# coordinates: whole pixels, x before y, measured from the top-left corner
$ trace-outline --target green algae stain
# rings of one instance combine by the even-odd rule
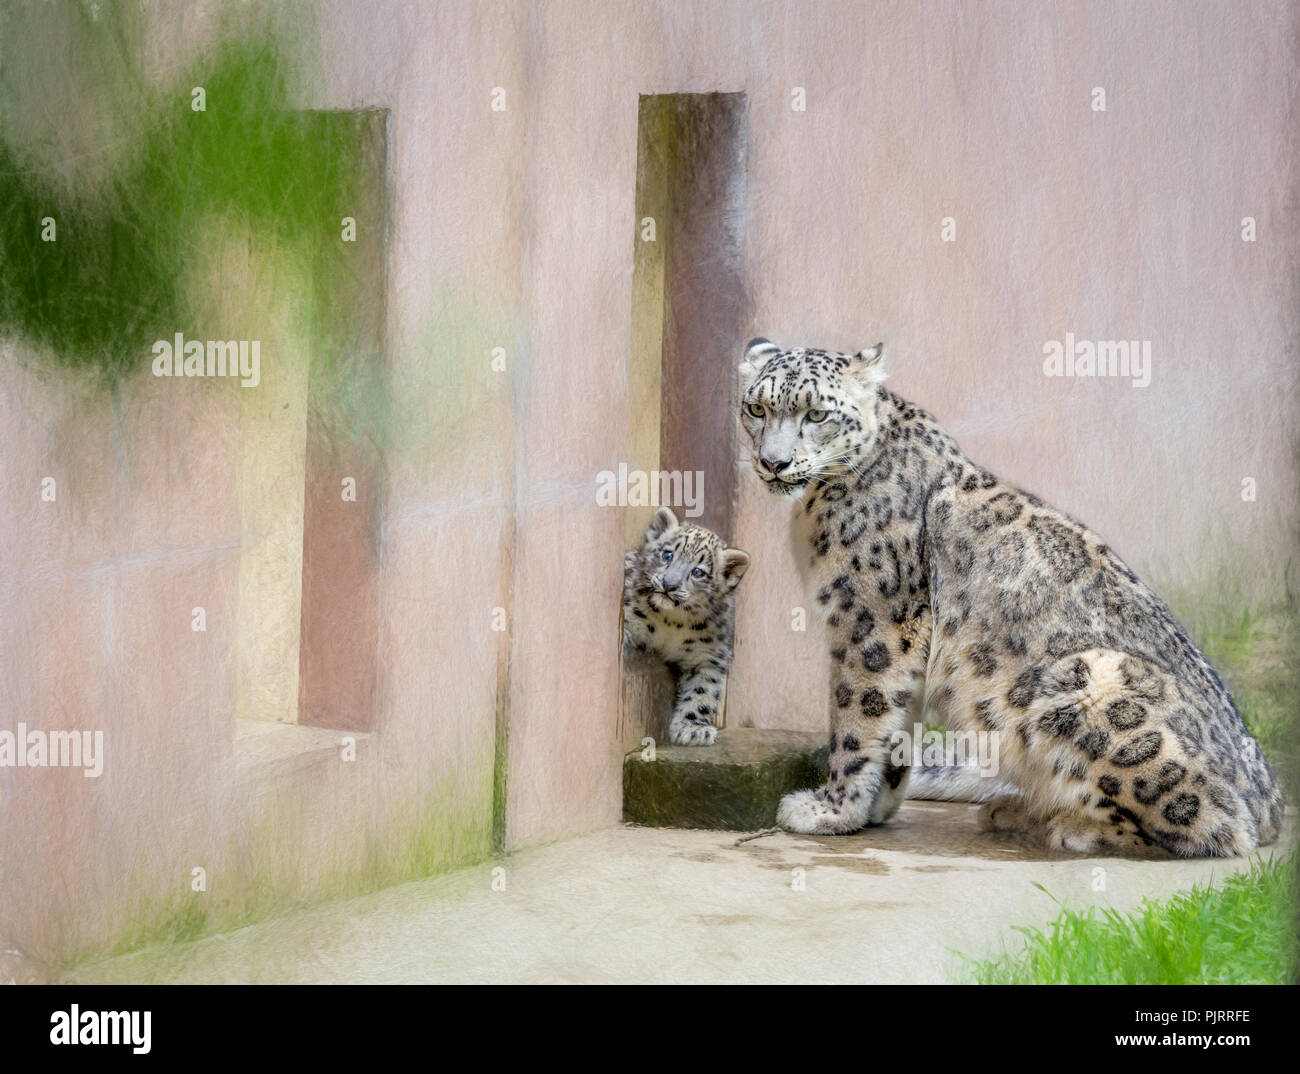
[[[194,329],[199,303],[183,284],[208,220],[218,217],[299,261],[311,283],[314,317],[312,359],[326,376],[341,355],[355,352],[356,303],[346,300],[356,272],[342,222],[376,199],[363,196],[361,185],[375,178],[364,160],[373,113],[293,111],[288,99],[285,59],[269,34],[229,40],[162,88],[147,87],[133,68],[130,48],[119,41],[116,63],[102,54],[114,35],[105,27],[99,35],[71,34],[60,62],[96,71],[95,92],[132,111],[123,151],[119,130],[91,124],[90,142],[109,162],[93,177],[48,157],[48,131],[27,121],[7,87],[0,112],[0,248],[0,335],[17,340],[64,366],[100,372],[109,383],[148,366],[152,342]],[[20,33],[7,35],[0,56],[35,45]],[[76,99],[57,102],[69,125],[78,123]],[[119,19],[119,37],[131,38],[126,16],[113,9],[101,19]],[[192,88],[203,87],[205,110],[194,110]],[[357,226],[382,229],[383,220],[361,220]]]

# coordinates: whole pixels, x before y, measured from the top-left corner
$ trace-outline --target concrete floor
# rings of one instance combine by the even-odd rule
[[[1064,905],[1079,907],[1095,902],[1128,910],[1146,896],[1164,895],[1244,869],[1251,859],[1133,861],[1052,856],[1011,835],[979,833],[973,805],[909,802],[888,826],[852,836],[819,838],[776,833],[738,844],[739,833],[624,827],[604,830],[465,870],[294,914],[175,948],[153,949],[82,967],[64,977],[69,982],[313,982],[405,983],[416,982],[877,982],[944,982],[960,964],[954,952],[982,957],[1017,941],[1011,925],[1041,924],[1057,916],[1058,903],[1032,885],[1041,884]],[[492,890],[495,868],[504,869],[505,891]]]

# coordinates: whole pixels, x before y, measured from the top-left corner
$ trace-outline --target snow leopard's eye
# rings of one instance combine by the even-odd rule
[[[755,418],[762,418],[765,414],[765,409],[762,404],[756,403],[751,403],[746,405],[746,412],[751,416]]]
[[[829,415],[829,412],[825,410],[809,410],[806,415],[806,420],[813,423],[820,423],[825,421]]]
[[[671,562],[673,558],[673,549],[664,549],[662,555],[664,562]]]
[[[700,579],[705,578],[706,572],[703,566],[696,566],[692,572],[692,578]]]

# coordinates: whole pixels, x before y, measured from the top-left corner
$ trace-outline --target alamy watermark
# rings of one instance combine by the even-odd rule
[[[1151,340],[1076,340],[1074,333],[1066,332],[1064,341],[1050,340],[1043,344],[1043,371],[1046,376],[1131,378],[1133,387],[1144,388],[1151,382]]]
[[[999,755],[998,735],[988,731],[926,729],[921,723],[915,723],[910,733],[906,728],[896,731],[891,740],[890,762],[897,766],[910,766],[914,768],[971,766],[978,769],[982,777],[993,778],[998,775]]]
[[[51,1045],[92,1045],[131,1046],[133,1054],[148,1054],[151,1049],[151,1011],[123,1010],[119,1011],[81,1010],[78,1004],[71,1004],[68,1010],[56,1010],[51,1014],[49,1040]]]
[[[185,340],[182,333],[176,333],[173,340],[159,340],[153,344],[152,352],[155,356],[152,365],[153,375],[161,377],[177,376],[196,377],[240,377],[242,387],[256,387],[260,382],[260,340]]]
[[[28,729],[25,723],[19,722],[16,731],[0,730],[0,767],[81,767],[84,777],[93,778],[100,776],[103,770],[103,731],[45,731],[38,729]]]
[[[695,518],[703,514],[703,487],[704,475],[702,471],[647,471],[631,469],[621,462],[617,471],[605,470],[596,475],[596,502],[598,506],[644,506],[681,508],[684,517]]]

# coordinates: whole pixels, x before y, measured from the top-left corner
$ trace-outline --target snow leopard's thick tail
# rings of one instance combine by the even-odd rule
[[[913,799],[982,803],[1003,795],[1016,793],[1015,787],[1001,780],[983,775],[979,767],[973,764],[934,766],[913,766],[907,787],[906,798]]]

